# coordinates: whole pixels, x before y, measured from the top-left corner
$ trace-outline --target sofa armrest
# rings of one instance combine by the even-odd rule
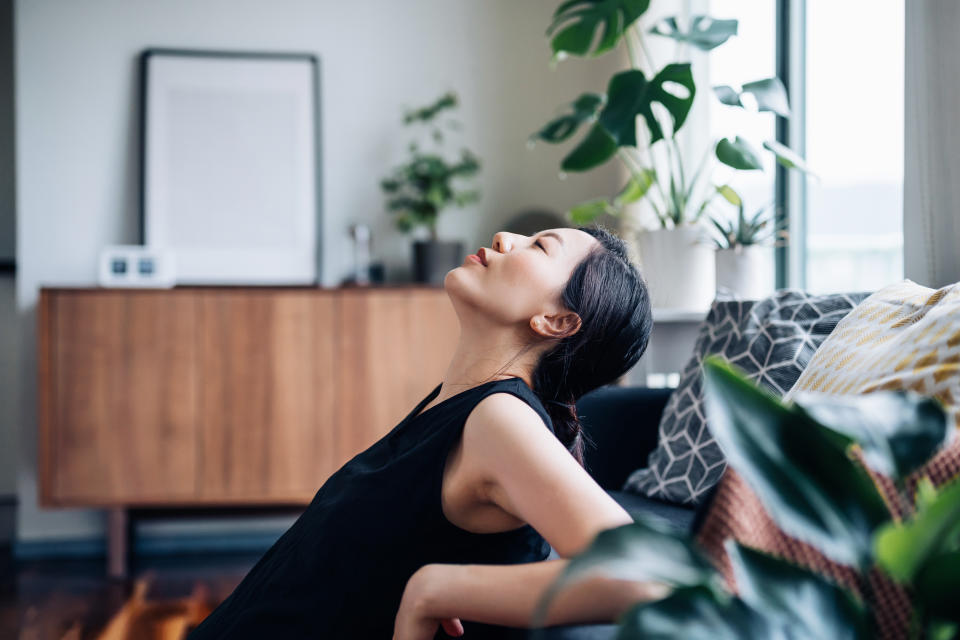
[[[646,465],[649,453],[656,447],[658,438],[658,427],[661,415],[673,389],[667,388],[625,387],[609,385],[584,394],[577,403],[577,412],[580,417],[585,437],[585,468],[601,487],[608,490],[619,490],[631,472]]]

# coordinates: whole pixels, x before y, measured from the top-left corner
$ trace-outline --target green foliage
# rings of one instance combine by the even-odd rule
[[[772,215],[767,214],[772,211],[772,205],[762,207],[751,216],[746,216],[742,199],[729,185],[722,185],[717,187],[718,193],[729,203],[737,207],[737,215],[735,220],[730,220],[713,215],[710,216],[710,222],[719,233],[719,237],[714,238],[719,249],[760,244],[774,236],[774,221]]]
[[[572,208],[567,214],[578,224],[589,223],[601,215],[623,216],[629,203],[646,201],[664,228],[699,222],[717,194],[711,184],[710,148],[691,179],[684,174],[684,162],[675,137],[684,124],[695,100],[696,88],[690,63],[676,62],[658,68],[643,45],[648,35],[665,37],[703,51],[711,51],[738,33],[737,19],[717,19],[704,15],[692,16],[683,26],[677,17],[666,17],[644,33],[638,20],[648,10],[649,0],[567,0],[559,5],[547,30],[555,60],[568,54],[596,57],[623,42],[629,51],[632,69],[613,75],[604,94],[586,93],[570,104],[570,111],[550,121],[530,138],[555,144],[567,141],[582,127],[590,128],[561,162],[563,172],[584,172],[602,165],[616,156],[623,162],[637,184],[650,183],[636,199],[619,197],[595,198]],[[721,103],[744,108],[743,95],[751,95],[759,109],[788,117],[790,112],[785,88],[778,78],[767,78],[744,84],[740,91],[724,85],[713,89]],[[715,160],[737,170],[761,170],[760,157],[743,138],[722,140],[715,148]],[[800,156],[771,140],[763,145],[785,167],[808,171]],[[637,47],[642,46],[648,69],[641,68]],[[641,121],[646,133],[636,130]]]
[[[960,549],[960,481],[955,481],[949,486],[939,491],[921,507],[909,522],[887,524],[878,534],[875,541],[875,553],[880,565],[889,575],[902,582],[911,583],[921,571],[942,562],[953,563],[955,555]],[[944,556],[932,563],[937,555]],[[956,591],[958,599],[960,605],[960,591]]]
[[[868,572],[880,571],[905,584],[915,604],[912,638],[956,639],[960,625],[960,478],[937,490],[928,479],[919,481],[914,501],[902,494],[903,505],[915,509],[903,522],[893,522],[883,498],[853,453],[860,450],[866,463],[899,479],[921,467],[948,438],[951,423],[937,402],[910,392],[880,392],[848,398],[799,393],[795,403],[786,404],[747,380],[739,370],[715,356],[704,361],[704,383],[711,430],[729,462],[759,497],[766,511],[785,532],[806,541],[831,558],[861,570],[862,600],[823,576],[728,539],[725,544],[738,592],[728,593],[687,536],[643,520],[601,532],[546,593],[537,610],[542,614],[559,590],[587,576],[598,575],[637,581],[654,580],[674,587],[663,599],[636,603],[620,617],[618,639],[687,638],[714,640],[739,638],[842,639],[857,640],[877,637]],[[732,203],[740,200],[732,190],[723,196]]]
[[[752,95],[756,101],[759,111],[769,111],[788,119],[790,115],[789,103],[786,90],[779,78],[773,77],[744,84],[740,93],[727,85],[714,86],[714,91],[720,102],[729,106],[745,107],[742,99],[743,95]]]
[[[532,135],[531,139],[540,139],[553,143],[563,142],[573,135],[580,125],[593,120],[605,102],[605,96],[592,93],[584,93],[570,104],[571,113],[560,116],[547,124],[539,131]]]
[[[754,149],[748,141],[739,136],[732,140],[726,138],[719,140],[715,148],[716,157],[719,161],[735,169],[742,170],[762,170],[762,162]]]
[[[406,233],[420,226],[428,227],[432,238],[436,238],[436,224],[439,213],[451,206],[463,207],[480,199],[479,190],[457,187],[458,181],[477,175],[480,169],[479,159],[467,149],[462,149],[458,159],[449,160],[438,150],[424,152],[416,141],[409,145],[410,160],[394,168],[390,175],[380,181],[380,186],[387,199],[386,208],[394,214],[394,223],[399,230]],[[408,111],[403,120],[405,124],[431,125],[441,112],[455,109],[458,103],[455,93],[447,93],[431,104],[424,107]],[[431,138],[438,147],[444,139],[440,128],[432,128]],[[450,122],[447,126],[456,127],[456,123]]]
[[[697,15],[691,17],[689,29],[685,31],[680,28],[675,17],[664,18],[648,31],[649,33],[670,38],[679,42],[688,43],[703,51],[708,51],[723,44],[731,37],[737,34],[739,21],[730,19],[724,20],[717,20],[705,15]]]
[[[707,359],[704,368],[705,401],[712,435],[725,454],[728,464],[739,472],[769,510],[771,517],[787,533],[812,544],[836,561],[862,567],[870,561],[873,531],[890,517],[885,504],[868,475],[848,458],[848,450],[854,442],[852,438],[824,428],[799,407],[785,406],[768,393],[753,393],[757,388],[720,359]]]
[[[554,13],[553,20],[547,31],[547,36],[552,36],[550,43],[555,55],[567,53],[582,56],[587,55],[598,56],[614,48],[625,31],[647,10],[650,0],[567,0],[560,5]],[[591,45],[594,40],[596,31],[602,27],[602,31],[598,42],[591,52]]]

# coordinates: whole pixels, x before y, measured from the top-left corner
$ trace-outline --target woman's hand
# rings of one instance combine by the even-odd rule
[[[433,640],[439,627],[443,628],[448,635],[456,637],[463,635],[464,631],[461,621],[457,618],[437,618],[430,615],[429,608],[429,590],[437,586],[439,577],[438,573],[443,571],[443,565],[425,565],[415,572],[407,582],[395,621],[393,640]]]

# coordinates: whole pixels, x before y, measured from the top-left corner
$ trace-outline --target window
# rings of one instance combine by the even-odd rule
[[[785,0],[744,3],[731,0],[710,0],[708,11],[712,17],[739,19],[738,34],[708,55],[709,85],[733,85],[777,75],[777,45],[789,57],[783,60],[793,115],[780,138],[804,156],[817,177],[804,179],[799,172],[781,172],[791,189],[782,205],[791,217],[790,239],[779,262],[777,283],[818,293],[874,290],[903,277],[902,221],[904,65],[904,0],[843,0]],[[762,141],[775,137],[777,124],[773,115],[726,106],[711,100],[709,134],[713,139],[742,135],[758,148]],[[742,197],[748,214],[774,201],[776,169],[771,154],[763,151],[764,172],[735,172],[718,169],[714,176],[717,185],[729,181]],[[787,42],[777,42],[777,33],[785,34]]]
[[[902,196],[903,176],[904,38],[904,0],[846,0],[839,2],[824,0],[807,0],[804,46],[805,90],[804,118],[806,159],[821,180],[807,180],[804,217],[805,232],[801,248],[804,281],[800,285],[812,292],[873,290],[903,278]]]

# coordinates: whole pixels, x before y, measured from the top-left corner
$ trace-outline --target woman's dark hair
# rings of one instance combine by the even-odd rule
[[[533,388],[550,416],[557,436],[578,462],[583,466],[584,440],[575,402],[585,393],[615,381],[635,365],[646,349],[653,322],[651,304],[646,283],[639,269],[630,261],[626,245],[622,239],[600,226],[576,227],[596,238],[600,243],[575,268],[561,295],[563,305],[581,317],[581,327],[573,334],[559,339],[555,347],[545,352],[538,361],[532,374]]]

